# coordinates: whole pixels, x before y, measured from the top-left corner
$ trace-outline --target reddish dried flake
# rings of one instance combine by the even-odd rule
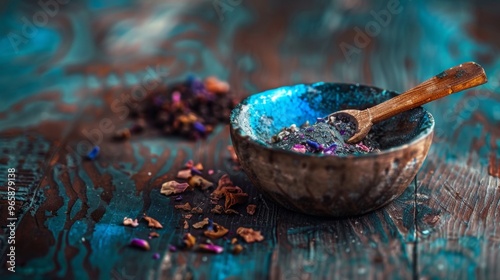
[[[162,229],[163,227],[160,222],[159,222],[153,218],[145,215],[142,218],[148,222],[148,226],[151,227],[159,229]]]
[[[123,225],[128,226],[137,227],[139,224],[137,219],[127,218],[129,217],[124,217],[123,221]]]
[[[189,186],[189,184],[185,183],[181,183],[174,181],[169,181],[165,183],[163,183],[161,188],[160,193],[165,195],[168,196],[173,194],[177,194],[185,192]]]
[[[251,228],[239,227],[236,232],[239,235],[248,243],[259,242],[263,240],[264,240],[264,238],[261,234],[260,231],[256,231]]]
[[[249,206],[248,204],[246,210],[249,215],[254,215],[256,211],[256,208],[257,206],[253,204],[249,204]]]
[[[192,208],[190,204],[189,203],[189,202],[184,203],[186,204],[177,205],[173,206],[177,209],[180,209],[186,211],[191,211]]]

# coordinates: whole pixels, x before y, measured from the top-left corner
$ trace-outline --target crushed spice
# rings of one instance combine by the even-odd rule
[[[336,116],[329,119],[319,118],[315,124],[311,126],[307,123],[303,125],[299,128],[294,124],[289,127],[283,129],[271,138],[270,143],[272,147],[293,151],[299,153],[309,153],[329,155],[334,156],[357,155],[378,152],[380,151],[380,145],[376,140],[377,136],[375,130],[371,130],[365,138],[361,142],[354,144],[350,144],[346,142],[355,132],[356,125],[350,121],[348,117]]]

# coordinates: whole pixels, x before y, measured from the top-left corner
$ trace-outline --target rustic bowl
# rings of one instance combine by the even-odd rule
[[[232,111],[230,119],[230,130],[232,141],[244,171],[259,190],[275,201],[288,209],[312,215],[338,217],[360,215],[384,206],[402,194],[413,179],[424,161],[432,141],[434,122],[432,115],[421,107],[400,114],[373,127],[380,135],[381,152],[355,156],[351,155],[341,157],[311,154],[301,154],[294,152],[270,147],[268,143],[271,137],[284,127],[294,124],[300,125],[307,121],[313,123],[319,118],[342,109],[365,109],[397,95],[397,93],[373,87],[360,85],[320,82],[313,84],[302,84],[274,89],[250,96],[244,100]]]

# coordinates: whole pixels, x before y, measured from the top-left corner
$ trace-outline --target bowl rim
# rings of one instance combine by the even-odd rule
[[[293,84],[293,85],[277,87],[249,95],[235,106],[230,115],[230,132],[235,134],[240,137],[248,139],[252,144],[263,147],[266,151],[267,150],[288,155],[315,158],[330,158],[334,159],[339,158],[351,159],[356,158],[370,158],[393,153],[393,152],[402,150],[408,147],[416,144],[426,138],[434,132],[435,122],[434,118],[431,113],[422,106],[415,107],[417,108],[422,108],[429,118],[430,126],[421,132],[413,139],[407,143],[383,150],[379,152],[356,155],[348,154],[350,155],[341,155],[335,156],[322,154],[306,153],[303,154],[283,149],[271,147],[265,144],[261,141],[256,141],[249,136],[242,134],[242,129],[238,126],[235,123],[237,112],[241,112],[241,107],[248,104],[250,99],[263,94],[280,89],[302,86],[318,86],[323,84],[349,86],[364,87],[377,90],[378,92],[387,91],[394,94],[399,95],[399,92],[384,89],[374,86],[356,83],[322,82]]]

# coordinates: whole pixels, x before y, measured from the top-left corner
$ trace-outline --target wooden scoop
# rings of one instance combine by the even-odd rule
[[[341,115],[349,117],[356,125],[356,130],[354,135],[346,141],[349,143],[355,143],[360,141],[366,137],[372,126],[372,125],[387,119],[397,114],[417,107],[427,103],[454,93],[486,83],[487,79],[484,69],[475,62],[468,62],[451,68],[437,75],[409,90],[391,99],[367,109],[363,110],[358,110],[352,109],[339,111],[328,115],[328,121],[332,124],[336,117]]]

